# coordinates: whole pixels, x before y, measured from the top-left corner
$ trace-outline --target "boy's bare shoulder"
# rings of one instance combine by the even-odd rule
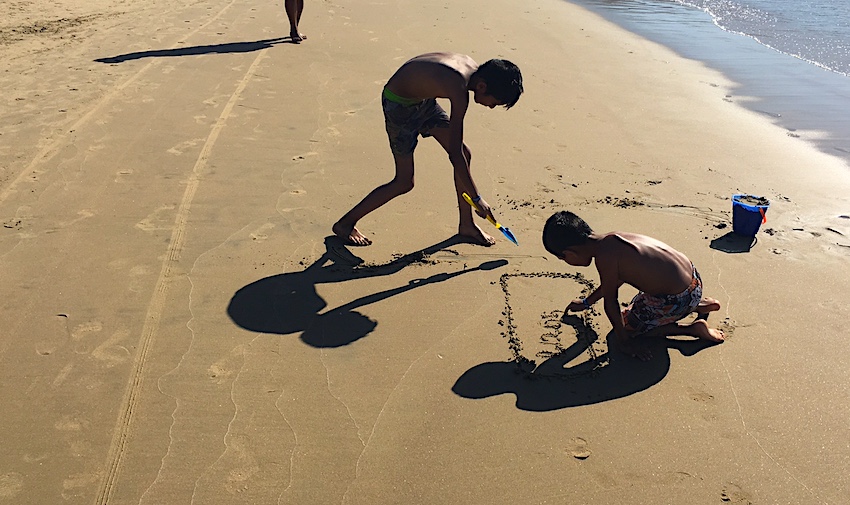
[[[603,235],[599,242],[599,247],[600,251],[613,252],[623,249],[625,247],[633,246],[635,241],[639,241],[639,236],[626,232],[612,231]]]
[[[599,260],[603,263],[610,262],[618,263],[628,257],[640,255],[645,243],[645,239],[650,239],[642,235],[627,232],[613,231],[602,235],[599,240],[596,255],[598,264]]]
[[[629,232],[615,231],[604,234],[603,242],[605,247],[616,249],[624,249],[638,251],[657,248],[669,248],[667,245],[654,238],[645,235]]]
[[[617,257],[621,266],[630,265],[634,267],[651,265],[672,264],[682,265],[687,271],[690,261],[687,256],[665,243],[653,237],[634,233],[622,232],[613,232],[606,235],[603,240],[604,244],[599,250],[607,250],[609,255]]]

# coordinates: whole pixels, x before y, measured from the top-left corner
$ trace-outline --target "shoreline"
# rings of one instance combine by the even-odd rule
[[[838,157],[850,166],[850,106],[847,99],[850,94],[850,76],[818,67],[814,64],[768,47],[749,37],[722,29],[714,24],[708,14],[696,8],[675,4],[653,7],[642,3],[640,12],[634,12],[628,7],[600,4],[595,0],[564,0],[585,8],[634,33],[664,45],[683,57],[699,61],[729,76],[734,82],[727,99],[738,102],[748,109],[763,115],[787,131],[789,136],[799,138],[816,146],[824,153]]]

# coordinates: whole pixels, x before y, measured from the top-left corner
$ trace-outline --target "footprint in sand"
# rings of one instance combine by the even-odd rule
[[[689,388],[688,395],[691,399],[697,402],[702,402],[700,403],[707,402],[713,400],[713,395],[703,391]]]
[[[231,350],[229,355],[220,359],[209,367],[207,371],[210,379],[217,384],[222,384],[231,378],[235,373],[235,369],[240,368],[242,363],[244,350],[242,346],[238,346]],[[238,365],[235,361],[239,361]]]
[[[225,95],[221,95],[218,97],[214,97],[207,99],[202,102],[204,105],[213,106],[218,106],[220,100],[221,101],[226,101],[226,99]]]
[[[114,180],[116,183],[124,181],[127,177],[133,174],[133,170],[131,169],[122,169],[117,172],[115,177]]]
[[[79,342],[73,351],[78,354],[88,354],[91,350],[87,342],[80,342],[90,333],[100,332],[103,328],[101,323],[96,321],[89,322],[78,325],[72,330],[71,335],[72,341]]]
[[[226,485],[226,489],[232,494],[237,494],[248,490],[250,478],[260,469],[255,465],[253,466],[230,470],[228,475]]]
[[[316,155],[318,153],[312,152],[302,154],[291,157],[292,161],[296,161],[296,162],[304,160],[308,157]]]
[[[205,140],[201,138],[196,138],[194,139],[186,140],[168,149],[167,152],[174,155],[182,155],[186,151],[193,148]]]
[[[538,183],[535,184],[536,188],[539,193],[551,193],[555,192],[555,190],[550,188],[547,186],[538,182]]]
[[[89,333],[102,331],[102,324],[96,321],[92,321],[77,325],[71,332],[71,336],[73,340],[78,341],[85,337]]]
[[[106,266],[111,270],[120,270],[126,268],[130,261],[126,258],[119,258],[111,261]]]
[[[134,293],[142,292],[145,286],[145,281],[151,273],[148,267],[144,265],[136,265],[130,269],[129,276],[128,290]]]
[[[739,486],[733,483],[727,483],[723,488],[721,492],[720,498],[723,503],[728,503],[744,505],[753,505],[753,498],[751,494],[745,491]]]
[[[687,472],[681,471],[667,473],[662,475],[660,480],[664,485],[673,486],[686,484],[693,479],[694,479],[694,475]]]
[[[72,416],[66,415],[54,424],[55,429],[59,431],[72,432],[76,432],[81,431],[89,425],[88,420],[81,420]]]
[[[101,472],[87,474],[78,474],[72,475],[63,481],[63,491],[61,495],[63,499],[68,500],[85,496],[90,495],[92,489],[87,489],[93,487],[100,482],[102,476]]]
[[[566,452],[576,459],[583,460],[588,458],[591,454],[587,441],[584,438],[576,437],[571,440],[566,449]]]
[[[725,317],[717,326],[718,329],[724,332],[725,340],[729,340],[733,335],[737,326],[729,317]]]
[[[20,494],[24,486],[24,480],[22,474],[15,472],[10,472],[0,476],[0,499],[7,498],[12,498]]]
[[[59,223],[58,227],[63,228],[71,226],[79,222],[84,220],[95,216],[95,213],[92,211],[87,209],[83,209],[77,212],[78,217],[69,221],[64,221],[66,222]]]
[[[22,223],[21,219],[11,218],[6,220],[2,223],[4,228],[9,229],[20,230],[22,227]]]
[[[268,232],[276,226],[271,223],[265,223],[256,230],[249,235],[252,240],[258,241],[262,241],[267,240],[269,236]]]
[[[131,333],[126,329],[122,329],[115,332],[107,339],[99,345],[91,352],[91,356],[100,361],[105,363],[107,368],[126,362],[131,358],[131,354],[127,347],[118,344],[126,339]]]
[[[29,454],[31,453],[27,453],[23,455],[22,460],[26,463],[32,464],[33,463],[37,463],[46,460],[50,457],[45,454],[37,455]],[[0,481],[2,481],[2,477],[0,477]],[[2,493],[0,493],[0,496],[2,496]]]
[[[83,440],[76,440],[74,441],[69,441],[68,445],[69,453],[76,458],[80,458],[92,455],[93,451],[92,445],[88,442]]]
[[[170,211],[175,209],[175,205],[162,205],[144,219],[135,225],[135,227],[147,232],[159,230],[166,230],[170,229],[173,222],[169,212]]]
[[[26,222],[32,218],[32,209],[28,206],[21,206],[17,209],[14,217],[3,220],[2,224],[4,228],[18,230],[22,230]]]
[[[58,387],[62,385],[68,377],[73,369],[73,364],[69,363],[64,366],[53,380],[52,384],[54,387]]]

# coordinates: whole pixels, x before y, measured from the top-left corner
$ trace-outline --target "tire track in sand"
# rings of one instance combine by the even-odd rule
[[[96,499],[97,505],[106,505],[113,494],[119,477],[143,383],[147,355],[154,343],[172,279],[171,272],[173,267],[179,259],[183,247],[190,208],[213,148],[233,109],[247,85],[253,77],[260,62],[265,55],[266,50],[261,50],[237,86],[213,127],[204,145],[194,166],[176,216],[172,234],[152,298],[149,304],[138,347],[138,351],[123,400],[110,448],[106,466],[106,472]]]
[[[109,103],[122,91],[155,66],[159,65],[160,61],[155,59],[140,68],[137,72],[115,87],[94,104],[90,110],[84,114],[52,142],[43,148],[32,160],[0,193],[0,204],[17,191],[19,184],[39,166],[48,162],[68,143],[68,139],[71,133],[78,130],[91,120],[93,116]],[[237,1],[232,0],[205,23],[189,33],[175,43],[173,47],[176,48],[218,19]]]

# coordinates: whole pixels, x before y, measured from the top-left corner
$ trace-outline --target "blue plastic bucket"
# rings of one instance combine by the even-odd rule
[[[755,237],[761,225],[766,222],[766,215],[769,205],[769,201],[765,198],[752,195],[742,194],[735,194],[732,199],[733,207],[732,220],[733,218],[733,232],[739,235],[751,237]],[[753,200],[760,202],[757,204],[752,204]]]

